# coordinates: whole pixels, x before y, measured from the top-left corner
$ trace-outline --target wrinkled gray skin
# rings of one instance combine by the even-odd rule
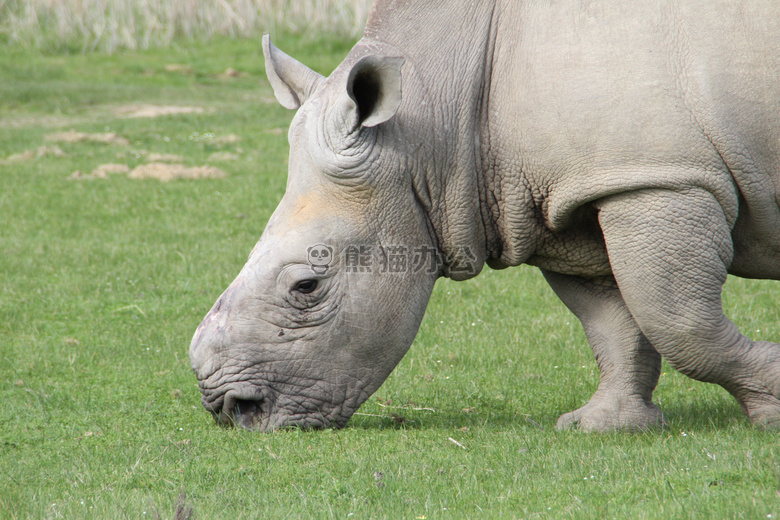
[[[322,77],[264,41],[268,77],[282,106],[298,110],[288,134],[291,148],[287,192],[242,271],[204,319],[191,343],[191,361],[200,383],[205,407],[221,422],[265,431],[285,426],[340,427],[381,384],[412,344],[437,276],[468,279],[486,263],[495,269],[526,263],[539,267],[557,294],[582,322],[601,371],[601,384],[588,404],[559,418],[558,427],[598,431],[648,429],[666,423],[652,399],[663,357],[684,375],[726,387],[756,425],[780,426],[780,344],[747,339],[721,312],[721,290],[728,272],[745,277],[780,279],[780,3],[758,0],[582,2],[378,0],[363,37],[329,79]],[[386,246],[433,247],[447,260],[436,272],[408,269],[402,273],[348,272],[345,249],[354,243],[387,253]],[[331,264],[315,272],[306,251],[318,243],[334,248]],[[456,252],[471,251],[476,269],[463,273]]]

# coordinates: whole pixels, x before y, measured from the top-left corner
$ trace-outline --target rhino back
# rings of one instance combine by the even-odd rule
[[[683,189],[690,186],[705,187],[718,198],[735,230],[735,273],[751,276],[780,276],[780,136],[780,4],[765,2],[595,2],[504,3],[493,67],[487,137],[499,172],[497,186],[510,185],[522,179],[534,188],[534,197],[547,230],[548,248],[554,252],[590,247],[587,258],[593,258],[599,246],[598,236],[575,229],[576,241],[567,232],[574,224],[591,228],[593,213],[582,209],[590,202],[614,193],[649,188]],[[497,218],[513,220],[509,202]]]
[[[487,244],[486,256],[499,267],[527,262],[576,274],[604,274],[610,268],[590,203],[616,193],[650,188],[679,189],[700,186],[715,194],[735,231],[735,272],[749,276],[780,276],[780,216],[780,4],[760,0],[699,2],[695,0],[616,2],[582,1],[555,2],[498,0],[488,2],[378,1],[366,30],[366,40],[386,43],[403,54],[420,83],[404,84],[404,99],[417,113],[411,125],[430,125],[430,149],[418,155],[436,159],[437,167],[417,168],[428,177],[416,181],[441,243]],[[755,255],[764,257],[763,268],[756,268]]]

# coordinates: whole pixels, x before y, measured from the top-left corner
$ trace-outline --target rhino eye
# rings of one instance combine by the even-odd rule
[[[297,283],[295,287],[295,290],[301,293],[306,294],[313,292],[317,288],[318,284],[317,280],[307,279],[308,280],[303,280]]]

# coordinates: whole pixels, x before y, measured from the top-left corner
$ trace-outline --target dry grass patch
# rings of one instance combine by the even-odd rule
[[[130,179],[156,179],[162,182],[168,182],[175,179],[190,179],[225,178],[226,174],[222,170],[208,165],[191,167],[180,164],[170,164],[159,162],[154,162],[140,165],[133,169],[124,164],[107,163],[99,166],[90,173],[86,174],[80,171],[76,171],[67,178],[71,180],[83,180],[106,179],[113,174],[127,174]]]
[[[0,34],[4,34],[10,43],[35,48],[73,46],[81,47],[85,50],[99,50],[114,52],[120,49],[133,49],[168,46],[177,38],[206,40],[216,37],[256,38],[261,34],[282,29],[296,33],[319,33],[358,36],[362,30],[373,0],[222,0],[214,2],[200,2],[193,0],[160,0],[155,2],[131,0],[43,0],[7,1],[0,0]],[[176,68],[174,72],[187,72]]]
[[[127,118],[154,118],[164,116],[184,114],[199,114],[207,112],[203,107],[193,106],[160,105],[144,104],[134,104],[125,106],[118,108],[115,112],[117,116]]]
[[[111,174],[126,174],[130,172],[130,168],[124,164],[119,164],[109,163],[101,165],[96,168],[89,174],[85,174],[80,171],[76,171],[67,178],[70,180],[80,180],[103,179],[107,178]]]
[[[224,79],[229,79],[241,77],[245,74],[231,67],[228,67],[223,73],[216,76],[217,78]]]
[[[47,156],[62,157],[66,155],[64,151],[59,146],[53,145],[55,146],[42,146],[34,150],[26,150],[20,153],[10,155],[4,159],[0,160],[0,165],[5,165],[32,160],[38,158]]]
[[[182,156],[174,154],[148,153],[144,154],[145,155],[145,159],[150,162],[163,162],[180,163],[184,160]]]
[[[178,73],[186,75],[194,72],[194,68],[189,65],[181,64],[169,64],[164,67],[166,72]]]
[[[229,152],[215,152],[210,155],[207,160],[212,162],[225,161],[233,161],[239,159],[239,155]]]
[[[85,118],[46,115],[33,115],[25,114],[23,115],[6,116],[0,117],[0,129],[7,128],[44,127],[63,127],[85,122],[89,120]]]
[[[98,133],[91,133],[79,132],[74,129],[69,131],[49,134],[45,136],[45,141],[71,143],[88,142],[95,142],[108,144],[125,146],[130,144],[129,140],[121,136],[114,132]]]
[[[129,177],[135,179],[156,179],[162,182],[167,182],[176,179],[193,179],[216,178],[223,178],[227,175],[218,168],[207,165],[195,167],[189,167],[179,164],[167,164],[158,162],[141,165],[137,167],[130,172]]]
[[[212,144],[218,145],[222,145],[235,144],[242,141],[242,137],[235,134],[227,134],[223,136],[214,137],[211,141]]]
[[[146,162],[164,162],[181,163],[185,161],[183,156],[176,154],[170,154],[153,152],[143,149],[132,149],[116,152],[116,159],[126,160],[128,157],[141,158]]]

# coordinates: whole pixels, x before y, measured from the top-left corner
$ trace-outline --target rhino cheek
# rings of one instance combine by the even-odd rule
[[[193,339],[190,355],[204,395],[204,404],[221,423],[232,423],[253,429],[268,430],[291,425],[314,427],[342,426],[364,401],[379,387],[407,351],[419,326],[433,282],[378,274],[374,276],[356,275],[344,284],[344,290],[352,294],[343,295],[338,313],[333,319],[312,327],[288,328],[279,326],[280,316],[274,316],[272,310],[256,304],[246,277],[253,272],[247,268],[226,290],[203,321]]]
[[[355,278],[363,278],[351,287],[359,295],[352,303],[353,313],[344,316],[346,323],[342,324],[350,341],[348,354],[352,363],[361,365],[370,376],[366,389],[372,394],[382,383],[403,357],[414,340],[426,308],[435,279],[422,277],[408,276],[403,277],[385,273],[377,273],[376,277],[370,278],[357,274]]]
[[[192,340],[191,361],[201,383],[205,406],[222,422],[230,422],[253,429],[268,430],[290,425],[309,427],[342,426],[357,409],[383,382],[407,351],[419,327],[437,274],[423,273],[385,273],[377,265],[372,272],[347,273],[343,251],[354,242],[376,242],[380,233],[382,244],[430,245],[422,217],[415,211],[400,211],[402,197],[394,197],[393,215],[369,211],[362,199],[348,200],[329,191],[305,189],[293,181],[242,271],[209,312]],[[334,256],[327,275],[335,285],[328,303],[333,312],[316,320],[296,319],[295,310],[283,305],[290,288],[279,276],[288,266],[309,266],[310,247],[319,244],[332,247]],[[367,225],[368,215],[391,225]]]

